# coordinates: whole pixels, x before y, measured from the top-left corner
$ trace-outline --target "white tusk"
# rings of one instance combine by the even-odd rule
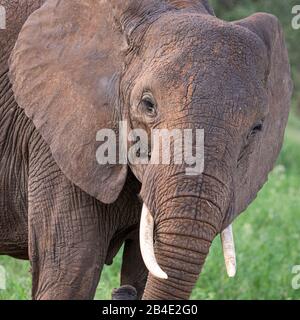
[[[236,274],[236,258],[234,240],[233,236],[232,225],[229,225],[221,234],[221,238],[224,257],[227,273],[229,277],[234,277]]]
[[[154,276],[161,279],[168,279],[167,275],[159,266],[155,257],[154,250],[153,241],[154,221],[153,217],[148,209],[144,203],[142,211],[140,225],[140,243],[141,253],[145,264],[150,273]]]

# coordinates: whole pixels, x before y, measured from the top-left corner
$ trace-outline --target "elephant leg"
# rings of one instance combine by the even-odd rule
[[[124,298],[124,291],[129,298],[135,293],[132,287],[136,289],[136,296],[138,300],[142,298],[148,275],[148,271],[144,263],[140,252],[139,239],[139,232],[138,227],[130,236],[125,242],[123,255],[123,259],[121,273],[121,288],[114,291],[113,293],[113,297],[118,297],[118,295]]]
[[[55,258],[49,253],[42,251],[43,257],[41,258],[31,257],[32,271],[32,299],[37,300],[93,300],[103,265],[103,261],[97,257],[97,252],[96,252],[85,247],[80,249],[76,248],[60,248],[57,253],[63,261],[58,267],[58,262],[52,262]]]
[[[85,193],[71,183],[62,173],[46,150],[43,157],[30,166],[29,185],[29,255],[32,267],[33,284],[32,291],[33,299],[69,300],[73,299],[80,300],[93,298],[98,284],[102,268],[104,264],[111,235],[114,231],[114,219],[110,209]]]
[[[42,300],[78,300],[93,299],[100,277],[105,260],[108,242],[100,228],[96,210],[86,203],[79,204],[72,208],[70,206],[70,200],[62,196],[58,201],[54,208],[49,209],[46,207],[39,210],[33,209],[31,205],[29,214],[30,218],[29,233],[29,254],[32,267],[32,274],[33,280],[32,295],[33,299]],[[74,192],[73,196],[77,197],[79,195]],[[67,204],[67,208],[63,206]]]

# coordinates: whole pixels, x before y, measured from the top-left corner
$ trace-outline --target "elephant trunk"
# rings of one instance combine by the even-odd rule
[[[159,265],[169,277],[165,280],[150,273],[143,298],[148,299],[188,299],[197,280],[203,266],[211,244],[217,233],[216,227],[206,222],[196,219],[192,221],[188,218],[181,217],[175,220],[162,221],[158,226],[155,233],[155,256]]]
[[[196,183],[202,185],[201,190],[196,193],[190,192],[192,183],[185,182],[186,189],[183,193],[178,191],[170,191],[174,196],[162,201],[155,201],[158,205],[153,213],[148,210],[145,204],[142,213],[140,235],[142,252],[145,263],[150,271],[144,294],[143,299],[157,299],[161,300],[172,299],[188,299],[198,278],[210,249],[211,244],[216,235],[222,231],[222,225],[224,217],[229,206],[229,196],[223,186],[219,185],[217,181],[209,176],[207,180],[213,180],[211,184],[203,181]],[[226,260],[231,276],[235,273],[231,242],[230,235],[230,227],[222,236],[224,247],[224,254],[228,256]],[[204,193],[209,190],[209,195]]]

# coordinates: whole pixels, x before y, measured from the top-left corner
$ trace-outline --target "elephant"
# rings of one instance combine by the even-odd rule
[[[267,13],[258,13],[238,21],[228,22],[218,19],[207,0],[64,0],[0,0],[7,13],[7,28],[0,31],[0,178],[0,254],[30,260],[32,277],[32,299],[93,299],[104,264],[111,264],[124,243],[120,289],[114,290],[113,298],[153,300],[189,299],[207,257],[212,241],[221,233],[228,276],[234,276],[236,270],[232,223],[249,205],[266,182],[281,149],[288,118],[293,87],[287,49],[281,25],[277,18]],[[150,135],[154,129],[203,130],[204,165],[200,174],[186,175],[187,163],[152,163],[153,149],[151,137],[147,164],[118,161],[114,164],[97,162],[96,152],[101,144],[96,138],[100,129],[110,129],[117,137],[116,148],[120,147],[121,142],[133,146],[126,135],[129,130],[141,128]],[[121,131],[117,125],[122,120],[128,124],[127,132]]]

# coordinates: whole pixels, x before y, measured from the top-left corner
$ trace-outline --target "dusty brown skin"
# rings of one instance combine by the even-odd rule
[[[85,0],[64,1],[48,0],[39,10],[35,11],[44,1],[0,1],[8,10],[8,30],[0,30],[1,55],[0,78],[0,253],[31,260],[33,280],[33,299],[91,299],[94,295],[103,265],[112,261],[121,244],[126,240],[121,284],[135,286],[139,297],[146,299],[188,299],[199,275],[213,239],[246,208],[266,181],[280,151],[288,115],[292,88],[287,53],[280,25],[275,17],[265,14],[258,14],[232,24],[217,19],[206,1],[186,0],[103,1]],[[143,167],[119,165],[113,166],[99,166],[96,161],[96,132],[102,128],[116,128],[117,120],[128,120],[132,128],[144,128],[149,131],[153,128],[199,128],[205,130],[205,172],[199,176],[185,176],[185,167],[176,165]],[[139,253],[138,227],[142,198],[155,219],[155,251],[158,262],[169,275],[169,280],[159,280],[149,276],[146,284],[146,271]],[[145,92],[152,97],[150,102],[142,99]],[[121,299],[129,287],[119,292]],[[22,25],[33,10],[22,31]],[[17,11],[19,20],[13,21]]]

